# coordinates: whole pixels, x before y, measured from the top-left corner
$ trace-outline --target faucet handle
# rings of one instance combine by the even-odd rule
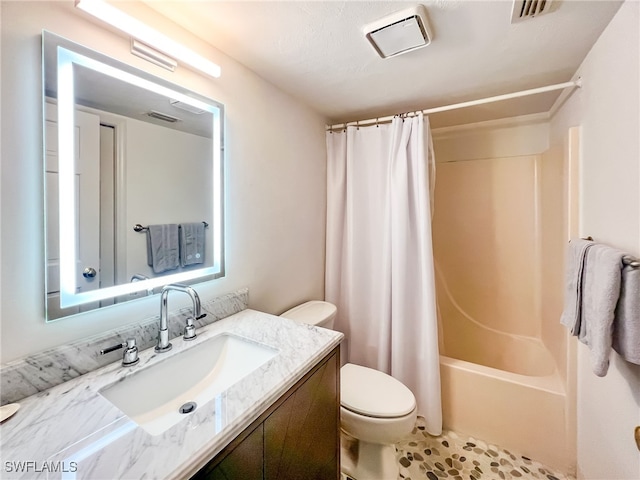
[[[139,362],[138,351],[135,338],[129,338],[126,340],[125,349],[123,355],[123,363],[122,361],[123,366],[131,366],[136,364]]]
[[[196,336],[196,329],[193,323],[195,319],[196,320],[200,320],[208,315],[205,313],[199,315],[194,318],[189,316],[186,321],[186,325],[184,329],[183,336],[183,340],[193,340]]]
[[[100,355],[103,355],[112,352],[121,348],[124,348],[122,364],[124,366],[133,366],[139,362],[138,354],[138,350],[135,338],[128,338],[125,343],[118,344],[104,349],[100,350]]]
[[[188,317],[186,321],[186,325],[184,329],[183,336],[183,340],[187,341],[195,339],[197,335],[196,334],[196,329],[193,323],[194,319],[192,317]],[[196,318],[202,318],[202,316],[198,317]]]
[[[124,347],[126,344],[122,343],[124,344],[119,344],[100,350],[99,354],[102,355],[103,355],[107,354]]]

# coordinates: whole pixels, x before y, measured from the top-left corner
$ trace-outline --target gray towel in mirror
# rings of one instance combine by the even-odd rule
[[[147,257],[148,265],[153,268],[154,273],[160,273],[178,268],[179,264],[179,230],[177,224],[162,224],[158,225],[149,225],[147,231]]]
[[[187,223],[180,225],[180,264],[182,267],[204,263],[205,253],[205,226],[203,222]]]

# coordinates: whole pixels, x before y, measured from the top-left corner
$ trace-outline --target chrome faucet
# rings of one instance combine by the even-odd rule
[[[157,344],[154,351],[161,353],[169,351],[172,347],[169,341],[168,320],[168,310],[167,303],[169,291],[172,290],[185,293],[191,297],[193,304],[192,316],[188,317],[186,323],[183,335],[183,340],[193,340],[196,336],[195,327],[193,323],[194,319],[199,319],[204,318],[206,314],[201,314],[201,305],[199,297],[197,293],[192,287],[179,284],[170,284],[163,287],[161,293],[161,300],[160,321]]]
[[[132,275],[130,282],[132,283],[140,281],[148,280],[151,278],[145,275],[136,273]],[[148,288],[146,291],[146,295],[153,295],[154,293],[153,288]]]

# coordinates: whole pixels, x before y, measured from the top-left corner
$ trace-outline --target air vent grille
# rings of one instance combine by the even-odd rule
[[[514,0],[512,12],[511,23],[519,22],[529,18],[533,18],[539,15],[550,12],[552,0]]]
[[[171,123],[175,123],[179,121],[180,121],[180,119],[176,117],[163,113],[156,111],[152,110],[148,112],[147,111],[146,115],[153,118],[167,122]]]
[[[422,4],[392,14],[364,26],[363,33],[380,57],[387,58],[406,53],[426,46],[431,43],[432,36],[427,19],[426,9]]]

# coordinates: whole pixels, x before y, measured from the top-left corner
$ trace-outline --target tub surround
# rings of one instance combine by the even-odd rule
[[[223,332],[235,334],[280,350],[278,355],[224,392],[213,401],[201,406],[186,419],[157,437],[150,435],[99,394],[99,390],[159,360],[152,348],[140,352],[140,364],[129,368],[122,367],[119,360],[105,367],[22,400],[20,411],[0,426],[3,478],[48,478],[45,469],[52,465],[62,469],[75,470],[75,478],[183,478],[192,474],[220,451],[273,404],[281,396],[339,344],[343,336],[337,332],[299,324],[290,320],[251,310],[246,310],[199,329],[197,340],[187,342],[177,339],[172,350],[160,357],[167,358]],[[10,471],[15,462],[34,461],[37,465],[29,471]]]
[[[566,228],[562,205],[568,178],[565,167],[578,152],[574,149],[548,148],[549,124],[529,116],[500,124],[476,124],[473,130],[452,132],[435,140],[438,155],[435,211],[433,229],[437,292],[442,331],[440,355],[444,427],[517,449],[525,455],[571,473],[574,468],[571,451],[574,402],[568,393],[572,385],[567,365],[567,336],[559,321],[562,310],[563,262]]]
[[[123,343],[128,337],[135,337],[139,350],[146,349],[156,344],[159,317],[155,316],[138,323],[128,325],[24,358],[0,366],[0,405],[17,402],[24,398],[46,390],[114,362],[122,356],[122,350],[105,355],[99,355],[100,350],[118,343]],[[248,289],[244,288],[215,298],[203,304],[202,308],[207,316],[193,322],[197,329],[211,323],[239,312],[248,307]],[[169,333],[171,339],[182,335],[186,319],[190,314],[190,309],[185,308],[171,313],[169,320]]]

